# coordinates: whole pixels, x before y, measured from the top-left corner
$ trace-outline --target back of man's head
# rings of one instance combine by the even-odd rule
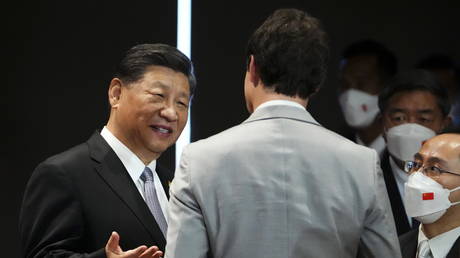
[[[309,15],[303,11],[295,9],[278,9],[253,33],[249,40],[247,50],[247,58],[253,55],[257,71],[265,87],[272,89],[277,93],[293,97],[298,96],[305,99],[318,90],[325,78],[326,74],[329,51],[326,39],[327,35],[321,28],[319,20]]]

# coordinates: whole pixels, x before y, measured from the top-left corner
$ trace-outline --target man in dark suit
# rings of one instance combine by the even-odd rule
[[[23,257],[159,257],[164,249],[167,226],[166,208],[167,204],[168,182],[172,180],[173,175],[159,167],[156,163],[157,158],[177,140],[187,121],[188,105],[196,83],[191,62],[188,58],[175,48],[164,44],[142,44],[134,47],[128,51],[118,66],[116,75],[110,82],[108,93],[111,110],[108,124],[99,132],[95,132],[88,141],[46,160],[37,167],[30,179],[25,192],[20,218],[20,229]]]
[[[440,258],[460,258],[460,204],[460,169],[460,133],[447,133],[436,136],[425,142],[420,150],[414,157],[414,161],[406,163],[406,171],[410,173],[405,192],[404,198],[408,213],[421,222],[421,226],[399,237],[403,258],[425,257]]]
[[[450,119],[448,116],[450,108],[447,93],[444,88],[440,87],[435,78],[428,72],[424,70],[413,70],[399,74],[389,81],[387,85],[379,97],[379,105],[383,119],[384,131],[384,136],[387,147],[383,154],[381,162],[385,182],[398,234],[398,236],[408,231],[413,227],[417,227],[418,223],[407,216],[402,199],[404,195],[404,184],[407,180],[408,175],[404,171],[404,161],[408,160],[412,160],[413,156],[419,149],[423,141],[434,136],[438,133],[450,123]]]

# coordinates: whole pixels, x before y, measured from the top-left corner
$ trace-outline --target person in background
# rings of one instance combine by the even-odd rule
[[[309,99],[319,88],[325,78],[329,52],[325,34],[318,20],[303,11],[295,9],[279,9],[268,17],[249,39],[247,51],[247,67],[244,83],[244,91],[247,109],[252,115],[243,123],[211,137],[188,145],[184,151],[170,189],[169,225],[165,258],[207,258],[240,257],[263,258],[298,257],[329,257],[356,258],[358,252],[365,257],[401,257],[396,232],[377,154],[374,150],[356,144],[322,127],[306,110]]]
[[[176,48],[163,44],[141,44],[128,50],[118,66],[115,76],[110,83],[108,91],[108,99],[111,107],[109,119],[102,131],[96,131],[86,142],[54,156],[39,164],[31,176],[25,192],[20,215],[20,232],[23,256],[28,257],[148,258],[161,256],[165,246],[167,227],[166,211],[169,182],[173,179],[173,174],[159,166],[156,162],[160,155],[177,140],[187,121],[189,102],[196,84],[192,64],[189,59]]]
[[[460,70],[458,66],[455,62],[450,56],[443,54],[433,54],[423,59],[415,66],[420,69],[424,69],[430,71],[435,75],[439,82],[442,87],[446,88],[449,94],[449,100],[452,106],[451,110],[450,115],[452,119],[452,124],[455,128],[460,126]]]
[[[406,213],[403,202],[404,186],[408,177],[404,170],[404,162],[412,159],[413,155],[419,150],[422,142],[434,136],[442,130],[450,123],[448,98],[447,91],[439,85],[434,76],[427,71],[418,69],[405,72],[397,75],[387,85],[379,97],[379,107],[383,118],[384,134],[387,147],[382,156],[381,164],[396,226],[399,236],[418,225],[417,221],[413,221]]]
[[[397,73],[397,60],[394,54],[383,45],[375,40],[370,39],[366,39],[354,43],[347,47],[343,52],[339,68],[339,101],[346,123],[352,130],[351,135],[343,135],[359,144],[375,149],[381,155],[385,148],[385,144],[382,134],[383,127],[378,107],[378,96],[384,87],[385,83]]]
[[[408,214],[421,222],[420,226],[400,236],[400,244],[403,258],[460,258],[460,252],[460,134],[456,132],[444,133],[427,140],[412,160],[405,163],[405,169],[409,174],[405,188],[404,201]]]

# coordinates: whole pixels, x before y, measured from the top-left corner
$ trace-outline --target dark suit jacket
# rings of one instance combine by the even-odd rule
[[[387,151],[385,151],[382,156],[381,165],[387,190],[391,205],[393,215],[398,235],[401,235],[411,230],[411,229],[400,193],[389,161],[389,155]]]
[[[419,231],[418,229],[414,229],[414,230],[408,232],[404,234],[399,237],[400,243],[401,248],[402,258],[415,258],[416,256],[418,240],[418,235]],[[447,255],[446,258],[460,258],[460,238],[458,238]]]
[[[105,257],[104,247],[112,231],[117,231],[120,235],[120,245],[124,251],[143,245],[156,245],[163,251],[165,247],[165,239],[141,195],[120,160],[100,134],[96,131],[87,142],[48,159],[39,165],[32,174],[25,192],[20,217],[20,231],[23,255],[25,257]],[[169,182],[173,178],[173,174],[163,169],[156,169],[167,194]]]

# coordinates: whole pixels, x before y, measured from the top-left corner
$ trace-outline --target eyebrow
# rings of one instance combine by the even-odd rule
[[[152,84],[155,86],[161,88],[165,90],[170,90],[171,88],[171,86],[167,84],[165,84],[159,81],[156,81]],[[189,98],[190,96],[186,93],[181,91],[179,94],[179,97]]]
[[[446,161],[441,159],[437,157],[429,157],[427,161],[427,163],[438,163],[444,166],[448,163]],[[415,159],[418,159],[423,160],[423,155],[419,154],[421,153],[416,153],[414,156]]]
[[[421,114],[425,114],[434,113],[434,109],[422,109],[420,110],[416,110],[416,113]],[[406,109],[398,108],[390,108],[388,112],[391,113],[395,113],[402,112],[402,113],[407,111]]]

